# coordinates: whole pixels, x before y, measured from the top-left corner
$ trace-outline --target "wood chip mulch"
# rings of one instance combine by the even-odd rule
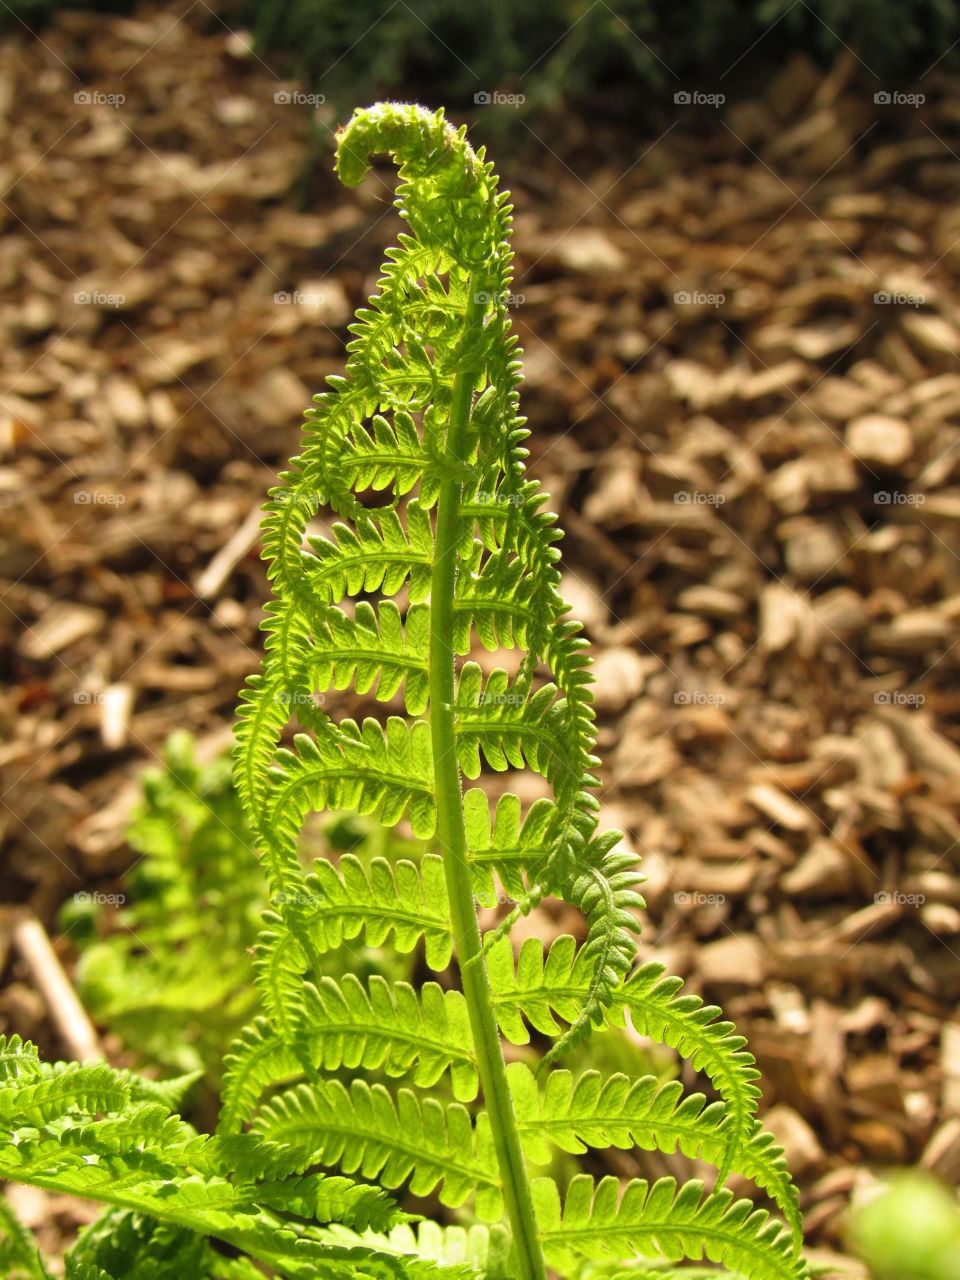
[[[960,83],[931,73],[922,106],[879,105],[852,58],[824,73],[797,57],[760,98],[720,109],[679,108],[649,137],[569,120],[547,134],[532,120],[527,153],[503,165],[517,205],[516,323],[524,346],[534,465],[566,525],[567,592],[596,646],[605,820],[624,829],[649,875],[643,949],[724,1008],[748,1037],[764,1074],[768,1124],[783,1141],[804,1191],[811,1241],[839,1249],[849,1196],[883,1166],[918,1162],[960,1180],[960,736],[958,710],[960,451]],[[374,284],[383,246],[396,231],[386,170],[346,197],[329,176],[328,119],[274,98],[285,87],[239,35],[145,8],[135,20],[63,13],[39,42],[14,33],[0,47],[4,126],[0,253],[0,651],[7,682],[0,699],[0,831],[11,894],[50,921],[60,900],[124,866],[123,826],[139,771],[174,727],[189,727],[212,749],[224,742],[238,685],[255,666],[265,578],[257,558],[255,511],[275,469],[296,447],[301,412],[326,373],[340,371],[346,323]],[[4,1023],[30,1022],[30,995],[15,973],[0,1000]],[[526,924],[546,937],[571,923],[543,912]]]

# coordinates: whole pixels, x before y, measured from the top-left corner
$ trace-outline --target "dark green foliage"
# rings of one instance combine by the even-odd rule
[[[467,6],[432,0],[390,5],[373,0],[338,5],[328,0],[279,0],[274,4],[232,0],[217,9],[230,29],[251,29],[259,52],[276,72],[302,75],[345,118],[356,104],[400,92],[431,93],[459,109],[471,108],[477,91],[523,92],[529,105],[568,106],[615,87],[620,103],[634,112],[650,109],[650,88],[662,91],[665,107],[678,80],[713,89],[744,54],[753,54],[751,65],[776,71],[790,52],[803,51],[826,64],[850,46],[863,62],[866,74],[915,82],[946,53],[945,66],[957,59],[949,52],[960,36],[960,12],[951,0],[793,0],[692,0],[680,7],[665,0],[615,0],[591,5],[572,0],[485,0]],[[19,28],[18,18],[35,29],[75,0],[14,0],[0,9],[0,26]],[[81,5],[116,13],[135,9],[130,0]],[[498,124],[514,124],[513,110],[498,112]],[[477,122],[486,127],[491,119],[481,111]],[[736,76],[726,83],[736,90]]]
[[[328,0],[293,0],[270,6],[239,0],[232,12],[252,26],[261,49],[284,60],[327,96],[341,115],[370,98],[411,89],[429,93],[433,85],[442,100],[460,109],[470,109],[477,91],[523,92],[529,105],[569,106],[578,99],[587,110],[614,84],[622,104],[641,113],[650,109],[650,88],[662,91],[665,108],[679,82],[713,89],[742,55],[753,53],[752,65],[778,70],[789,52],[802,50],[826,65],[850,45],[873,75],[917,79],[960,38],[960,15],[951,0],[811,0],[808,5],[785,0],[691,0],[682,7],[664,0],[619,0],[591,5],[574,0],[486,0],[462,7],[436,0],[390,6],[368,0],[352,5],[331,5]],[[512,124],[513,109],[499,111],[499,123]],[[481,110],[477,121],[484,127],[490,122]],[[724,86],[736,92],[735,77]]]

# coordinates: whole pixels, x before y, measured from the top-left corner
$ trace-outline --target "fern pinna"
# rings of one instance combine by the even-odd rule
[[[388,151],[400,166],[396,206],[409,229],[390,252],[377,293],[357,316],[344,376],[332,378],[306,414],[303,449],[268,502],[263,542],[273,588],[264,666],[244,693],[238,728],[236,782],[258,837],[274,900],[256,958],[265,1015],[239,1039],[228,1064],[223,1131],[243,1129],[316,1162],[471,1210],[477,1219],[509,1222],[512,1244],[505,1274],[525,1280],[575,1274],[588,1259],[713,1259],[753,1280],[804,1277],[797,1196],[779,1150],[756,1122],[757,1070],[732,1026],[652,965],[634,968],[639,876],[615,833],[598,833],[591,678],[586,644],[561,595],[557,524],[537,483],[524,474],[526,428],[518,413],[519,353],[509,320],[511,206],[490,165],[440,113],[409,105],[383,104],[356,113],[338,139],[337,171],[348,186],[364,178],[373,155]],[[366,871],[346,860],[302,871],[297,841],[308,812],[351,807],[434,840],[439,853]],[[555,1064],[596,1027],[623,1025],[628,1016],[638,1032],[674,1046],[710,1079],[718,1101],[645,1079],[570,1074]],[[563,1197],[552,1179],[528,1177],[552,1152],[611,1147],[677,1149],[718,1166],[717,1187],[573,1178]],[[427,965],[440,972],[456,957],[461,986],[339,982],[324,976],[324,952],[348,938],[379,946],[390,936],[404,950],[423,940]],[[585,941],[562,937],[548,951],[529,939],[514,961],[509,926],[550,893],[584,913]],[[553,792],[525,810],[512,793],[491,806],[481,788],[462,789],[485,765],[497,771],[532,768]],[[317,694],[351,685],[407,713],[336,722],[319,708]],[[721,1187],[733,1170],[751,1178],[782,1209],[791,1231]],[[526,1044],[532,1029],[553,1042],[535,1073],[520,1061],[505,1067],[500,1037]],[[495,876],[517,905],[499,926],[481,937],[475,906],[495,901]],[[487,651],[522,650],[515,675],[467,660],[475,638]],[[321,506],[339,517],[326,537],[308,529]],[[302,729],[289,750],[278,745],[292,709]],[[360,1072],[407,1080],[394,1089]],[[444,1077],[455,1098],[445,1102],[437,1087]]]

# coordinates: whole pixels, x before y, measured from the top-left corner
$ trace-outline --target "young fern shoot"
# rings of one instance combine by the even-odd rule
[[[99,1200],[110,1207],[66,1256],[66,1280],[256,1280],[266,1266],[278,1280],[521,1280],[592,1275],[682,1276],[660,1264],[707,1259],[744,1280],[808,1280],[797,1194],[781,1151],[757,1121],[757,1066],[732,1026],[656,965],[634,963],[638,874],[614,833],[598,834],[588,652],[560,594],[556,522],[524,468],[526,432],[518,412],[519,360],[505,305],[510,282],[510,208],[489,165],[443,117],[413,106],[385,104],[357,113],[339,139],[337,170],[348,185],[361,181],[372,154],[388,150],[401,165],[396,204],[411,230],[390,253],[378,294],[357,318],[345,371],[308,411],[303,451],[268,502],[264,544],[274,588],[263,671],[248,683],[239,720],[234,777],[268,874],[271,900],[254,958],[263,1010],[227,1053],[218,1134],[200,1134],[174,1112],[193,1076],[158,1084],[102,1064],[44,1064],[32,1045],[0,1036],[0,1177]],[[297,842],[308,812],[327,808],[358,810],[436,843],[419,861],[347,855],[302,869]],[[671,1082],[557,1065],[571,1044],[629,1022],[637,1033],[671,1046],[709,1080],[715,1100]],[[530,1176],[564,1154],[612,1148],[678,1151],[716,1166],[716,1184],[573,1175],[562,1190],[552,1176]],[[420,985],[344,972],[328,955],[355,940],[422,953],[428,969],[444,974],[455,954],[460,978]],[[585,936],[511,946],[510,926],[549,892],[582,911]],[[351,685],[385,703],[401,696],[405,714],[336,723],[317,707],[316,694]],[[492,807],[476,780],[484,763],[496,770],[536,770],[552,793],[526,808],[508,791]],[[0,1214],[0,1258],[33,1280],[48,1275],[27,1233]],[[405,1184],[411,1197],[435,1196],[466,1223],[414,1222],[389,1193]],[[495,878],[518,905],[501,925],[481,936],[475,904],[496,903]],[[474,638],[488,651],[521,650],[515,676],[468,660]],[[722,1186],[731,1171],[752,1180],[787,1224]],[[528,1045],[533,1031],[550,1044],[536,1072],[519,1056],[506,1067],[501,1044]],[[328,538],[307,534],[321,503],[341,517]],[[290,751],[278,745],[292,708],[303,726]]]
[[[477,1255],[479,1271],[527,1280],[578,1273],[586,1260],[710,1258],[752,1280],[802,1280],[798,1199],[781,1153],[756,1120],[758,1074],[741,1036],[653,964],[634,969],[639,874],[614,833],[598,834],[594,717],[588,648],[560,593],[558,528],[538,484],[524,474],[526,428],[518,411],[519,353],[509,320],[511,206],[490,165],[439,112],[390,103],[357,112],[338,138],[337,172],[348,187],[361,182],[375,154],[389,152],[400,167],[396,206],[409,229],[389,252],[377,293],[355,319],[344,377],[332,378],[306,414],[303,448],[268,501],[263,540],[273,589],[263,670],[247,684],[239,714],[235,777],[268,873],[273,900],[256,961],[265,1014],[239,1039],[228,1061],[221,1133],[249,1131],[307,1164],[330,1165],[458,1208],[471,1200],[476,1218],[509,1222],[511,1249],[505,1271]],[[628,1017],[638,1032],[673,1046],[710,1079],[718,1101],[654,1081],[588,1071],[575,1078],[556,1063],[596,1027],[623,1025]],[[302,871],[297,841],[308,812],[354,808],[392,826],[403,818],[438,849],[420,862],[320,862]],[[636,1146],[700,1156],[718,1166],[717,1185],[630,1182],[574,1176],[562,1197],[553,1179],[528,1176],[555,1151]],[[456,954],[461,989],[325,977],[323,953],[355,937],[377,946],[391,937],[401,951],[423,942],[428,966],[442,972]],[[583,912],[586,939],[560,938],[548,951],[532,939],[513,957],[509,927],[550,893]],[[402,697],[404,715],[336,722],[317,707],[316,695],[351,685],[385,703]],[[475,781],[484,763],[495,771],[534,769],[552,792],[526,808],[508,791],[493,807]],[[423,1228],[363,1240],[406,1266],[441,1238]],[[752,1179],[783,1212],[790,1230],[721,1186],[734,1169]],[[506,1068],[500,1038],[526,1044],[531,1028],[553,1041],[536,1074],[520,1061]],[[494,875],[518,905],[500,926],[481,937],[475,905],[495,901]],[[468,660],[475,639],[488,651],[522,650],[515,676]],[[323,505],[339,517],[328,537],[309,533],[310,520]],[[290,750],[278,745],[292,708],[301,726]],[[407,1082],[393,1089],[362,1074],[372,1071]],[[354,1069],[349,1087],[326,1073]],[[456,1101],[442,1100],[447,1076]]]

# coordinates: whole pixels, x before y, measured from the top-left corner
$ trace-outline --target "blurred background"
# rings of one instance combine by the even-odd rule
[[[210,1066],[250,1009],[244,990],[262,890],[223,760],[239,684],[258,665],[266,579],[258,557],[258,507],[273,476],[297,447],[301,414],[327,374],[342,371],[347,327],[398,228],[387,164],[349,194],[331,176],[333,133],[355,107],[387,96],[441,106],[489,148],[516,205],[514,321],[523,345],[533,464],[565,526],[566,593],[595,646],[605,824],[624,829],[649,878],[641,949],[724,1009],[746,1036],[762,1070],[767,1116],[801,1185],[814,1255],[843,1275],[891,1280],[954,1279],[960,1230],[953,1188],[960,1180],[960,685],[960,301],[960,10],[949,0],[610,0],[394,0],[68,5],[0,4],[0,724],[0,831],[4,908],[0,921],[0,1031],[33,1037],[49,1057],[73,1057],[85,1041],[131,1065]],[[17,1208],[52,1248],[84,1218],[80,1205],[18,1189]],[[49,955],[62,961],[94,1026],[70,1024],[49,990]],[[611,1152],[612,1172],[669,1172],[669,1157]],[[340,819],[316,837],[345,848],[377,836]],[[577,923],[542,908],[524,926],[547,939]],[[199,973],[191,948],[200,936],[221,948],[218,974]],[[367,699],[339,694],[337,713],[363,713]],[[226,937],[224,902],[245,904]]]

